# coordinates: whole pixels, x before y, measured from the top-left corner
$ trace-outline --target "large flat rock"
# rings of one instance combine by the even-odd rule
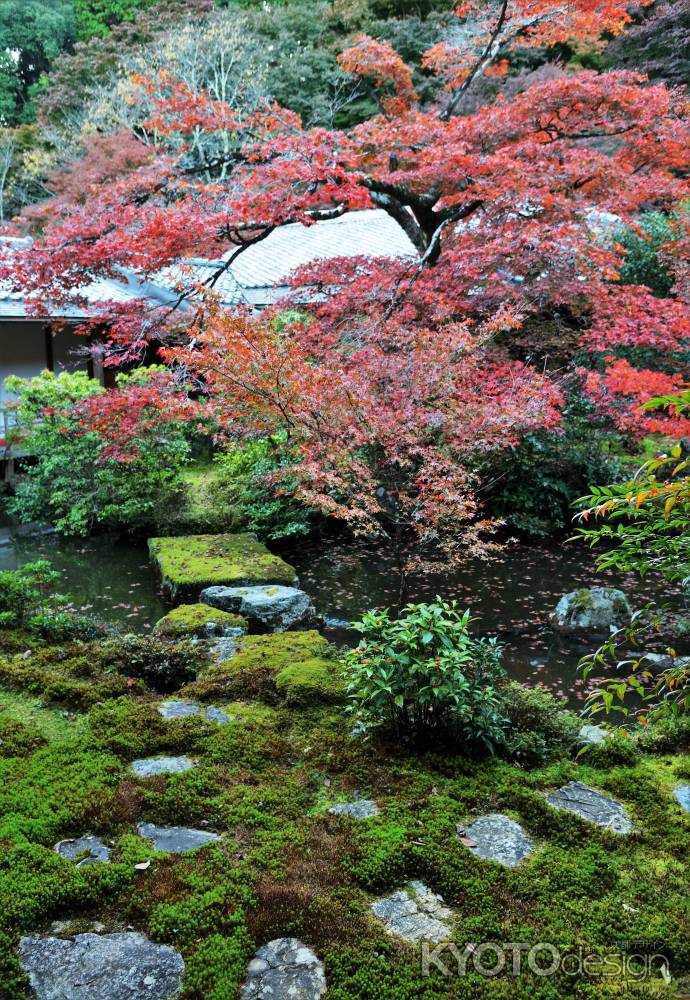
[[[497,862],[507,867],[514,867],[533,852],[534,844],[517,822],[502,814],[489,814],[476,819],[466,830],[466,838],[475,842],[475,846],[468,845],[469,849],[478,857]]]
[[[132,762],[131,767],[135,774],[140,777],[151,777],[188,771],[196,766],[196,762],[184,754],[176,757],[155,757],[138,759]]]
[[[452,910],[446,906],[441,896],[434,893],[422,882],[414,880],[405,887],[388,896],[377,899],[371,905],[371,909],[375,916],[382,921],[387,932],[410,942],[428,941],[433,942],[449,940],[451,923],[454,914]]]
[[[161,826],[151,823],[139,823],[137,829],[141,837],[152,840],[156,851],[181,854],[194,850],[220,840],[219,835],[211,832],[189,828],[173,826]]]
[[[200,591],[211,586],[249,586],[266,584],[293,585],[298,581],[294,568],[272,553],[251,534],[221,534],[217,535],[192,535],[173,537],[151,538],[148,543],[151,558],[160,576],[164,593],[173,602],[196,600]]]
[[[153,943],[144,934],[128,932],[109,934],[80,934],[71,939],[51,937],[24,937],[20,940],[19,957],[21,967],[28,976],[37,1000],[169,1000],[180,993],[185,969],[181,955],[172,947]]]
[[[100,838],[88,834],[80,837],[62,840],[55,845],[54,850],[61,856],[70,860],[77,860],[76,867],[80,868],[97,863],[109,863],[110,851]]]
[[[318,617],[310,597],[303,591],[293,587],[273,584],[269,585],[238,587],[215,586],[204,589],[199,597],[202,602],[227,612],[235,612],[247,620],[254,631],[286,631],[294,629],[307,628],[317,623]]]
[[[633,828],[632,820],[622,804],[578,781],[572,781],[546,796],[546,800],[552,807],[570,812],[598,826],[620,834],[629,834]]]
[[[312,950],[296,938],[280,938],[271,941],[259,948],[248,966],[247,978],[240,991],[241,1000],[319,1000],[326,991],[326,982],[323,964]]]

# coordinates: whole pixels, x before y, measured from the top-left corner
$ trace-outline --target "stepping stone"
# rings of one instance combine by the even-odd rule
[[[81,837],[62,840],[55,845],[54,850],[61,856],[70,860],[76,859],[87,853],[77,863],[76,867],[81,868],[92,864],[109,862],[110,850],[99,838],[91,835],[85,835]]]
[[[465,836],[477,844],[468,848],[477,856],[487,860],[495,861],[508,867],[514,867],[533,852],[534,844],[517,822],[501,814],[490,814],[478,818],[468,827]]]
[[[603,745],[610,737],[610,732],[600,725],[592,724],[584,724],[581,728],[578,734],[578,742],[580,746],[592,746]]]
[[[239,614],[245,618],[256,631],[285,631],[312,627],[320,622],[310,596],[303,591],[293,587],[272,584],[270,585],[237,587],[217,586],[206,588],[201,592],[200,601],[213,607]]]
[[[570,812],[598,826],[620,834],[629,834],[633,828],[632,820],[622,804],[578,781],[572,781],[555,791],[546,795],[547,802],[555,808]]]
[[[173,947],[154,943],[141,933],[128,932],[98,935],[93,933],[80,934],[71,939],[51,937],[22,937],[19,946],[19,962],[30,981],[36,1000],[169,1000],[178,994],[182,985],[185,968],[183,958]]]
[[[407,887],[375,901],[371,905],[371,910],[383,923],[385,928],[389,934],[400,937],[410,942],[426,941],[437,942],[448,940],[450,933],[450,922],[454,915],[453,911],[445,905],[442,897],[430,891],[424,883],[415,880],[410,882]]]
[[[329,813],[337,815],[344,815],[358,820],[362,820],[378,816],[380,811],[375,801],[371,800],[361,799],[347,803],[338,803],[329,808]]]
[[[177,701],[173,700],[162,702],[159,706],[158,711],[165,719],[177,719],[195,716],[202,712],[202,706],[197,703],[188,701]],[[219,708],[215,706],[209,706],[203,710],[203,715],[206,720],[216,722],[221,724],[230,722],[229,717]]]
[[[174,757],[156,757],[139,759],[132,762],[131,767],[135,774],[140,777],[149,777],[175,773],[182,773],[198,766],[192,759],[185,755]]]
[[[160,826],[150,823],[139,823],[137,829],[141,837],[153,840],[155,851],[181,854],[194,850],[220,839],[219,835],[211,832],[181,827],[173,827]]]
[[[248,966],[246,980],[241,989],[240,996],[242,1000],[319,1000],[326,991],[326,982],[323,964],[311,949],[295,938],[280,938],[271,941],[258,949]]]
[[[679,804],[686,812],[690,812],[690,784],[688,785],[682,785],[677,787],[674,791],[674,795]]]

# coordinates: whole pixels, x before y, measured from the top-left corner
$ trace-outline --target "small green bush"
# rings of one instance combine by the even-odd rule
[[[455,602],[445,602],[438,596],[433,604],[406,605],[399,620],[391,621],[387,610],[367,612],[353,627],[364,636],[355,650],[345,653],[344,663],[348,694],[354,709],[401,738],[420,743],[481,744],[491,751],[504,742],[504,712],[498,687],[503,677],[500,647],[495,639],[480,639],[470,636],[469,629],[472,619],[469,611],[460,612]]]
[[[129,677],[141,680],[155,690],[165,693],[174,691],[186,682],[194,679],[201,668],[207,663],[209,654],[204,646],[189,640],[168,641],[154,636],[128,634],[121,638],[111,640],[104,648],[104,654],[119,672]]]
[[[574,746],[582,723],[576,714],[563,708],[563,703],[548,692],[538,687],[530,688],[515,682],[508,682],[503,690],[504,703],[508,726],[506,741],[506,753],[521,763],[540,764],[553,757],[565,754]]]

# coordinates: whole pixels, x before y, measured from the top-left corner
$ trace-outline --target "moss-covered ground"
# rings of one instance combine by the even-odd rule
[[[47,929],[54,919],[69,922],[65,933],[99,921],[110,930],[132,926],[180,949],[187,965],[185,999],[232,1000],[256,946],[277,936],[297,935],[325,960],[329,1000],[476,1000],[599,1000],[603,997],[674,997],[690,971],[690,897],[687,890],[690,819],[671,797],[674,784],[690,781],[690,760],[680,753],[621,755],[617,764],[604,754],[563,758],[531,771],[497,759],[478,760],[446,754],[417,756],[400,747],[352,735],[341,704],[289,704],[277,686],[214,687],[212,695],[234,721],[222,726],[197,717],[166,721],[156,710],[161,696],[140,682],[108,691],[104,680],[119,681],[110,660],[99,664],[96,646],[91,649],[91,682],[100,695],[90,700],[65,684],[65,650],[41,649],[42,677],[54,670],[58,700],[23,683],[23,674],[4,668],[15,683],[0,698],[0,996],[19,1000],[27,987],[15,958],[18,935]],[[418,950],[388,936],[368,911],[372,896],[398,888],[411,877],[421,878],[458,911],[452,935],[462,952],[468,942],[549,942],[570,953],[649,949],[667,955],[675,981],[638,984],[561,974],[482,977],[470,967],[466,976],[423,975]],[[538,845],[533,855],[513,871],[475,857],[455,836],[457,827],[486,812],[503,812],[518,819]],[[542,793],[575,778],[622,799],[635,819],[636,833],[623,838],[548,807]],[[218,843],[180,857],[151,853],[151,845],[134,834],[137,821],[195,825],[203,820],[224,836]],[[55,841],[89,831],[113,841],[112,863],[78,868],[52,851]],[[188,753],[200,762],[194,770],[166,777],[139,780],[129,769],[133,758],[164,753]],[[360,823],[328,813],[328,806],[356,792],[378,801],[382,814]],[[282,670],[329,653],[312,637],[283,640]],[[15,635],[11,647],[14,668],[23,642]],[[261,655],[249,642],[247,657]]]
[[[179,605],[157,622],[154,628],[154,634],[167,638],[173,639],[183,637],[203,637],[214,634],[220,634],[224,630],[241,630],[246,632],[248,627],[247,620],[242,616],[214,608],[205,604],[198,603]]]
[[[149,549],[152,560],[161,578],[164,590],[172,601],[196,599],[203,588],[215,585],[239,586],[269,584],[293,585],[296,578],[295,570],[278,556],[274,555],[250,533],[239,534],[193,535],[149,539]]]

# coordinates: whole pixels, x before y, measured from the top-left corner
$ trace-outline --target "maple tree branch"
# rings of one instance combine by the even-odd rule
[[[503,0],[497,22],[491,36],[478,60],[454,95],[444,112],[440,116],[443,121],[449,120],[455,112],[463,96],[478,73],[491,63],[498,53],[501,45],[498,41],[506,19],[509,0]]]

